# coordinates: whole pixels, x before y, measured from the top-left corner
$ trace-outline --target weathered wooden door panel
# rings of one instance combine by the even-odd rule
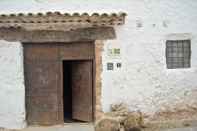
[[[53,124],[57,123],[58,119],[58,97],[57,90],[58,82],[59,63],[44,62],[38,61],[40,62],[30,62],[26,61],[25,66],[26,70],[25,75],[26,73],[26,91],[27,105],[26,103],[28,116],[27,119],[29,124]]]
[[[25,73],[26,95],[26,100],[27,118],[28,124],[32,125],[36,124],[43,125],[48,125],[57,124],[58,120],[58,111],[59,107],[58,96],[58,89],[60,85],[61,80],[60,71],[61,62],[56,60],[55,62],[55,57],[51,58],[50,59],[51,54],[50,53],[52,53],[45,50],[51,50],[55,51],[56,50],[51,47],[50,48],[46,46],[46,49],[39,45],[27,45],[25,46],[24,47],[24,53],[25,57],[24,61],[25,65]],[[48,56],[47,53],[49,53],[50,54]],[[40,56],[40,58],[38,54],[42,55]]]
[[[28,86],[31,86],[31,88],[29,87],[28,89],[30,93],[27,95],[40,95],[40,96],[50,92],[51,93],[56,93],[57,89],[57,85],[59,81],[57,80],[59,76],[58,77],[59,69],[58,71],[60,62],[53,62],[43,61],[45,62],[39,61],[26,61],[25,64],[26,64],[27,78]]]
[[[91,42],[88,42],[84,43],[72,43],[65,45],[61,45],[60,48],[60,55],[63,60],[77,60],[90,59],[94,59],[94,44]]]
[[[92,88],[93,83],[92,74],[92,61],[76,61],[72,63],[72,102],[72,115],[73,119],[90,122],[93,118],[93,111]]]
[[[52,60],[54,61],[55,59],[55,61],[59,59],[58,56],[59,58],[59,52],[57,44],[50,44],[44,43],[40,44],[36,43],[31,44],[33,43],[28,44],[30,43],[26,43],[24,44],[25,58],[27,60],[36,60],[36,61],[40,60],[44,60],[44,61],[48,60],[52,61]]]
[[[72,67],[73,78],[71,82],[73,83],[72,99],[72,103],[73,119],[84,121],[92,121],[93,117],[93,108],[92,79],[92,70],[93,68],[92,61],[90,61],[94,59],[94,46],[89,43],[79,43],[65,44],[49,43],[51,44],[43,43],[24,43],[24,64],[25,74],[26,96],[26,104],[27,118],[28,124],[33,125],[51,125],[63,123],[63,96],[62,89],[63,91],[62,70],[62,60],[73,60]],[[77,61],[81,60],[83,61]],[[86,60],[81,59],[86,59]]]

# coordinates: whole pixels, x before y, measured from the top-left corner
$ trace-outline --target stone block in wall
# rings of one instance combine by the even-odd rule
[[[107,119],[103,119],[96,124],[95,129],[97,131],[119,131],[120,130],[120,126],[119,122],[113,119],[105,118]]]

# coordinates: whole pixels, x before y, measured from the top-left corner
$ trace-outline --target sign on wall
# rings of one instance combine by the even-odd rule
[[[108,44],[107,50],[107,54],[106,69],[109,71],[115,71],[119,69],[121,69],[122,65],[121,60],[121,51],[120,44],[119,44],[114,41],[112,41],[113,43]]]
[[[112,48],[108,49],[108,56],[111,58],[120,58],[120,48]]]

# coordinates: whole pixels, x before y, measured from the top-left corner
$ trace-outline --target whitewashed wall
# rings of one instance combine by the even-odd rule
[[[105,69],[102,75],[103,80],[102,97],[103,111],[109,111],[110,104],[123,102],[126,103],[131,111],[139,110],[149,115],[153,115],[157,112],[175,112],[179,110],[191,110],[191,108],[196,109],[197,105],[197,50],[197,1],[193,0],[164,0],[166,1],[158,0],[133,0],[128,3],[129,6],[121,7],[128,12],[128,16],[125,25],[117,28],[117,35],[118,39],[113,41],[108,41],[103,54],[104,68]],[[191,39],[191,47],[192,51],[191,60],[191,68],[187,69],[166,69],[165,58],[165,41],[168,39]],[[121,48],[121,59],[115,59],[108,57],[107,50],[112,47],[114,43]],[[107,71],[105,63],[110,62],[118,61],[122,62],[122,69],[116,69],[113,71]],[[140,22],[141,27],[137,27]]]
[[[179,108],[189,110],[189,108],[197,108],[197,25],[197,0],[112,0],[103,1],[99,0],[76,0],[78,1],[56,0],[2,0],[0,3],[0,13],[13,13],[22,12],[26,13],[31,12],[60,11],[65,12],[116,12],[123,11],[128,14],[125,25],[116,28],[117,34],[117,39],[112,41],[105,41],[106,44],[104,48],[103,57],[102,89],[102,107],[104,112],[109,111],[111,103],[112,104],[123,102],[126,103],[131,111],[140,110],[145,113],[151,115],[159,111],[175,111]],[[192,53],[191,64],[191,68],[187,69],[174,69],[172,70],[166,69],[165,58],[165,41],[170,38],[176,38],[181,39],[191,39]],[[106,71],[106,62],[122,62],[122,68],[120,69],[115,68],[113,71]],[[114,58],[108,55],[108,49],[115,47],[121,49],[121,56]],[[19,84],[12,85],[10,88],[22,89],[18,95],[15,91],[15,95],[9,95],[11,99],[13,99],[18,96],[23,96],[24,91],[20,81]],[[15,55],[19,48],[12,49],[12,52],[3,56],[7,57],[11,54],[12,58],[18,60],[22,59],[18,55]],[[17,121],[23,119],[23,111],[17,113],[18,118]],[[21,97],[15,104],[23,105],[24,101]],[[6,46],[1,45],[1,50],[8,50],[10,49]],[[22,66],[13,68],[13,73],[17,70],[21,69]],[[1,92],[0,97],[6,98],[5,93]],[[4,118],[5,113],[0,113],[0,119]],[[9,108],[7,112],[13,112],[13,108]],[[6,106],[7,102],[1,102]],[[19,73],[18,76],[22,77],[23,75]],[[6,66],[12,69],[11,65]],[[2,78],[6,77],[5,75],[1,75]],[[11,121],[8,125],[12,126]],[[2,59],[2,63],[6,64]],[[10,75],[8,79],[12,78]],[[12,107],[11,105],[6,107]]]
[[[23,71],[23,56],[22,47],[20,43],[18,42],[9,42],[2,40],[0,40],[0,127],[15,129],[19,128],[23,128],[25,125],[25,104],[24,100],[25,94],[24,82]]]

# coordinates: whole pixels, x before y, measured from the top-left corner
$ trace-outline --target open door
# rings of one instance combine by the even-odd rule
[[[93,67],[94,55],[93,51],[94,47],[93,44],[87,43],[89,44],[69,44],[41,43],[24,43],[24,65],[25,75],[26,97],[26,101],[27,121],[29,125],[50,125],[61,124],[65,122],[65,117],[71,118],[71,120],[77,120],[87,122],[92,122],[93,118]],[[62,68],[62,62],[63,64],[63,71]]]
[[[72,64],[72,81],[71,79],[72,87],[72,117],[73,119],[87,122],[91,122],[93,119],[93,94],[92,90],[93,84],[93,66],[92,61],[88,60],[83,60],[85,61],[73,61]]]

